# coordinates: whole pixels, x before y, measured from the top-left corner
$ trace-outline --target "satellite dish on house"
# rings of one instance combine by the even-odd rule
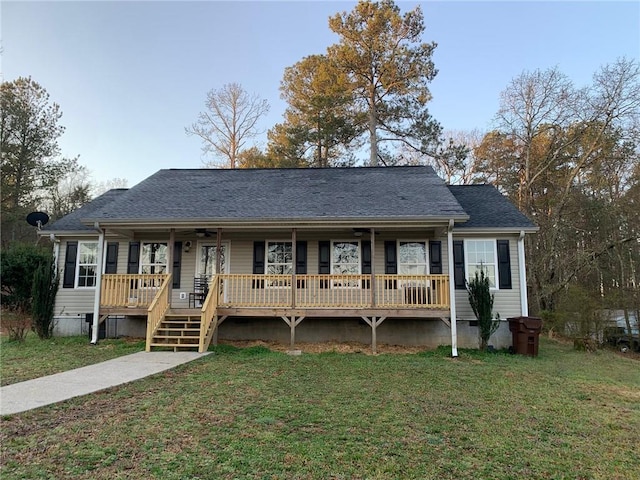
[[[29,224],[38,228],[39,229],[44,225],[48,224],[49,219],[49,215],[43,212],[32,212],[27,215],[26,220]]]

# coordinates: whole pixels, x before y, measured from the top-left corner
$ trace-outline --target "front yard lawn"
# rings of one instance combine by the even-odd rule
[[[640,362],[608,352],[586,353],[573,351],[570,346],[541,338],[539,358],[463,351],[458,359],[449,358],[450,348],[416,354],[378,355],[323,353],[292,357],[260,347],[239,349],[225,345],[213,348],[214,354],[170,371],[123,386],[2,419],[1,442],[2,479],[244,479],[640,479]]]
[[[29,333],[24,342],[10,342],[6,336],[0,337],[0,385],[6,385],[85,366],[143,350],[145,346],[144,340],[136,339],[114,339],[102,340],[96,345],[91,345],[89,339],[85,336],[69,337],[56,337],[46,340],[41,340],[33,333]]]

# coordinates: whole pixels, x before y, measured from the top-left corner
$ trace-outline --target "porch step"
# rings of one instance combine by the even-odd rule
[[[187,315],[174,312],[169,312],[157,328],[150,345],[151,348],[173,349],[174,351],[187,349],[198,350],[199,346],[200,328],[200,315]]]
[[[187,320],[163,320],[161,324],[169,328],[188,328],[188,326],[191,326],[199,328],[201,322],[199,320],[198,322]]]

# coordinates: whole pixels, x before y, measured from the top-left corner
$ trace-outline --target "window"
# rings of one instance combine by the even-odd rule
[[[78,257],[76,273],[77,280],[76,283],[77,287],[95,287],[96,283],[98,258],[98,242],[80,242],[78,245]]]
[[[140,274],[159,274],[166,273],[167,269],[168,248],[166,243],[143,243],[142,246],[140,268]]]
[[[266,274],[273,275],[291,275],[293,272],[293,265],[292,242],[268,242],[267,246],[266,269]]]
[[[403,275],[427,275],[427,249],[426,242],[406,241],[399,242],[398,267],[398,274]]]
[[[496,288],[496,242],[492,240],[465,240],[465,249],[467,282],[474,278],[476,273],[482,269],[489,279],[491,288]]]
[[[292,242],[278,241],[268,241],[267,245],[266,262],[265,267],[267,275],[293,275],[293,263]],[[285,287],[290,286],[290,278],[269,280],[268,286],[273,287]]]
[[[359,241],[343,242],[337,241],[332,243],[332,261],[331,270],[333,275],[360,275]],[[359,280],[336,279],[333,283],[333,287],[360,287]]]

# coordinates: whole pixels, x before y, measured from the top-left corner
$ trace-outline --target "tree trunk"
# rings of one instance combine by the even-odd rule
[[[377,133],[377,118],[375,106],[375,89],[372,88],[369,101],[369,115],[368,122],[370,138],[370,166],[374,167],[378,165],[378,156]]]

